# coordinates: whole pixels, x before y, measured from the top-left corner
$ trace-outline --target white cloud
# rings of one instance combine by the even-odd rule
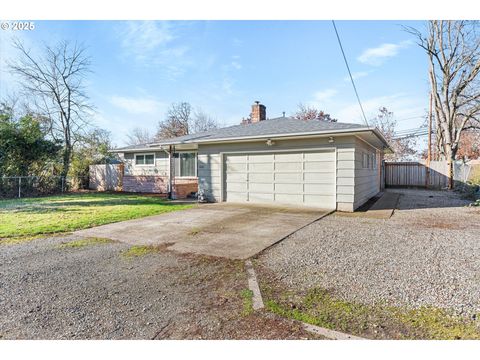
[[[369,75],[369,72],[367,71],[359,71],[361,72],[356,72],[352,73],[352,76],[354,80],[356,80],[365,77]],[[351,81],[349,76],[345,76],[343,80],[346,82],[350,82]]]
[[[232,61],[230,65],[235,69],[239,70],[242,69],[242,65],[238,62],[236,61]]]
[[[121,35],[122,35],[122,46],[135,55],[141,56],[166,45],[174,39],[169,23],[164,21],[129,21],[125,23],[124,22],[125,28]]]
[[[389,58],[397,56],[400,50],[407,47],[411,44],[411,41],[403,41],[397,44],[390,43],[386,43],[382,44],[377,47],[364,50],[357,58],[358,61],[365,64],[376,66],[380,65]]]
[[[170,22],[166,21],[128,21],[122,24],[124,26],[119,33],[121,40],[121,45],[126,55],[133,58],[137,64],[145,66],[154,66],[161,65],[158,70],[170,78],[175,78],[183,74],[186,68],[192,64],[192,59],[185,56],[189,50],[188,46],[179,43],[178,29]]]
[[[313,101],[316,102],[326,102],[332,99],[338,92],[338,90],[333,88],[329,88],[331,89],[327,89],[314,93],[313,97]]]
[[[403,93],[396,93],[398,94],[387,95],[370,98],[362,101],[362,105],[364,109],[367,120],[374,118],[378,113],[378,108],[385,106],[388,110],[393,112],[395,117],[399,119],[414,117],[423,115],[425,112],[425,104],[423,104],[423,99]],[[352,103],[334,104],[326,110],[329,112],[341,122],[348,122],[363,123],[363,118],[357,101],[350,102]],[[405,127],[409,128],[419,126],[418,119],[412,119],[412,122],[402,122],[398,124],[400,128]]]
[[[165,110],[166,106],[165,104],[156,100],[149,98],[137,98],[129,97],[113,96],[109,99],[111,104],[128,112],[132,114],[161,114]]]

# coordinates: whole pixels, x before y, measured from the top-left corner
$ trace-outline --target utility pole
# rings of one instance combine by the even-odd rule
[[[430,174],[431,151],[432,135],[432,116],[433,108],[432,110],[433,104],[432,106],[433,101],[432,92],[430,92],[429,103],[429,113],[428,118],[429,116],[428,123],[429,121],[428,128],[428,148],[427,152],[426,173],[426,188],[429,188]]]

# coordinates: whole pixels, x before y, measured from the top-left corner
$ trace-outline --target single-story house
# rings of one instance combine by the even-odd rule
[[[289,205],[298,205],[346,211],[353,211],[381,191],[381,166],[384,152],[389,150],[388,143],[379,131],[360,124],[356,124],[315,120],[306,121],[284,116],[267,120],[265,106],[255,101],[249,123],[222,128],[141,145],[123,147],[115,150],[124,163],[123,192],[153,192],[169,194],[174,198],[183,198],[198,191],[202,192],[209,201],[222,202],[275,203]]]

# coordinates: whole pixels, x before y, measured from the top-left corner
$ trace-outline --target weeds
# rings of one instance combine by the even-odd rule
[[[103,238],[93,237],[91,237],[63,243],[59,245],[58,244],[58,248],[81,248],[92,245],[97,245],[101,244],[112,243],[113,241],[109,239]]]
[[[253,313],[253,293],[252,291],[248,289],[243,289],[240,294],[243,300],[243,309],[242,314],[243,316],[247,316]]]

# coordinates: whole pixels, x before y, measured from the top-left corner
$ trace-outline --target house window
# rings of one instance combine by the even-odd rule
[[[196,153],[177,153],[174,155],[175,161],[175,166],[174,170],[175,172],[175,176],[180,177],[197,177],[197,162]]]
[[[141,165],[154,166],[154,162],[155,158],[154,154],[136,154],[135,157],[135,165]]]
[[[377,169],[377,157],[375,152],[372,156],[373,160],[373,169]]]
[[[362,168],[368,168],[368,154],[364,153],[362,153]]]

